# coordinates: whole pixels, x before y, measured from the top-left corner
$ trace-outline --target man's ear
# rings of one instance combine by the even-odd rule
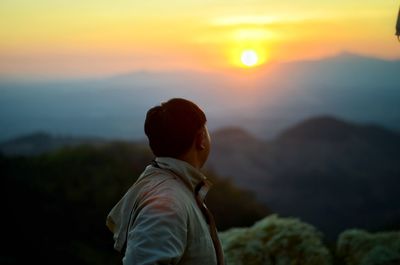
[[[205,149],[207,145],[206,138],[206,134],[204,130],[205,129],[202,129],[197,132],[195,140],[196,148],[200,150],[204,150]]]

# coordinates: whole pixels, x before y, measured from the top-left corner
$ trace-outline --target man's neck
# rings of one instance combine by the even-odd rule
[[[189,151],[183,155],[177,158],[188,163],[194,167],[195,168],[199,170],[202,166],[202,164],[200,163],[198,158],[196,154],[192,152]]]

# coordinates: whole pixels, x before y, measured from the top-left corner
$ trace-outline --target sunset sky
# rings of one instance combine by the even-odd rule
[[[394,36],[398,9],[400,2],[392,0],[342,0],[330,1],[310,0],[288,1],[284,0],[232,1],[223,0],[215,1],[204,0],[198,1],[183,0],[175,1],[127,1],[123,0],[113,1],[95,0],[73,1],[39,0],[1,0],[0,5],[0,76],[14,76],[72,77],[109,75],[139,70],[157,71],[174,70],[227,71],[244,66],[240,56],[245,49],[257,52],[257,67],[275,62],[324,58],[344,51],[387,59],[400,59],[400,44]]]

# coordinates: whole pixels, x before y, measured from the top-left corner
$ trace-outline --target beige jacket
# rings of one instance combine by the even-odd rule
[[[172,158],[162,157],[156,159],[158,167],[151,165],[147,167],[139,178],[114,207],[108,215],[106,223],[109,229],[113,232],[115,241],[114,248],[121,252],[126,248],[123,260],[124,265],[176,264],[205,265],[217,265],[217,260],[215,250],[205,219],[195,200],[194,193],[195,186],[207,178],[203,174],[186,162]],[[208,190],[207,186],[203,186],[200,195],[204,198]]]

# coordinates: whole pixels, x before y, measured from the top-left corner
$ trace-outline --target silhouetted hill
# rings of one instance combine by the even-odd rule
[[[264,143],[246,131],[236,127],[228,127],[230,128],[221,129],[211,134],[211,142],[212,146],[209,159],[206,166],[214,169],[222,175],[233,179],[236,184],[243,187],[249,186],[248,183],[253,178],[257,178],[264,173],[259,171],[262,167],[257,166],[257,162],[263,149]],[[234,162],[235,166],[231,166]]]
[[[358,227],[377,229],[391,224],[400,217],[400,203],[398,196],[400,169],[400,135],[378,126],[356,124],[325,116],[307,120],[285,131],[274,140],[268,142],[251,138],[243,139],[244,132],[237,133],[242,136],[240,141],[230,140],[236,137],[225,137],[221,134],[215,134],[213,138],[213,147],[208,165],[221,175],[229,176],[239,185],[256,192],[259,199],[268,204],[271,209],[283,215],[297,216],[317,226],[331,238],[345,228]],[[248,140],[254,144],[248,145]]]
[[[223,144],[224,142],[229,143],[235,142],[239,142],[242,144],[250,145],[254,144],[258,144],[259,140],[254,136],[250,133],[239,127],[224,127],[226,128],[219,129],[212,133],[213,137],[214,138],[218,139],[218,144]]]
[[[25,156],[43,154],[43,153],[59,149],[59,148],[67,146],[75,146],[83,144],[95,145],[99,145],[107,143],[109,141],[96,137],[77,137],[55,136],[45,132],[34,132],[34,133],[21,136],[15,138],[4,142],[0,143],[0,152],[6,155],[23,155]]]
[[[344,140],[353,136],[357,130],[357,127],[353,125],[337,119],[332,117],[319,117],[317,118],[309,119],[296,126],[285,131],[279,135],[279,141],[305,141],[310,140],[333,141],[337,141]]]
[[[389,143],[393,144],[393,140],[397,144],[399,144],[399,134],[375,125],[360,125],[345,121],[329,116],[310,118],[295,126],[282,132],[277,139],[279,141],[309,141],[307,140],[316,141],[345,141],[357,139],[361,139],[365,141],[375,142],[381,142],[382,144]]]

